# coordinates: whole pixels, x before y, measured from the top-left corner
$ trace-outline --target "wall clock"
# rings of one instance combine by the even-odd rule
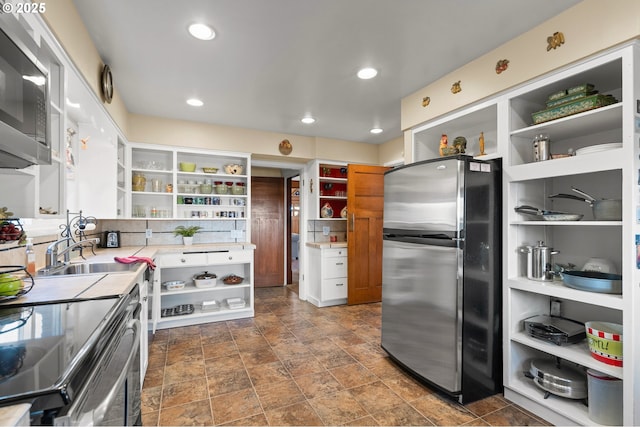
[[[106,103],[111,103],[113,96],[113,79],[111,71],[109,66],[105,64],[102,71],[101,76],[101,86],[102,94]]]

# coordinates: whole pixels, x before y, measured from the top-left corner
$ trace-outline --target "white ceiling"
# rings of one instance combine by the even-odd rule
[[[400,102],[402,98],[579,2],[574,0],[161,0],[73,0],[103,59],[112,69],[115,88],[132,113],[212,123],[292,134],[323,137],[371,143],[382,143],[400,136]],[[202,21],[212,26],[218,34],[213,41],[194,40],[185,29],[194,21]],[[379,75],[370,81],[359,80],[354,74],[364,65],[379,69]],[[203,99],[204,107],[196,108],[186,105],[185,100],[191,97]],[[299,120],[308,113],[318,120],[312,125],[304,125]],[[377,136],[368,133],[372,127],[381,127],[385,131]]]

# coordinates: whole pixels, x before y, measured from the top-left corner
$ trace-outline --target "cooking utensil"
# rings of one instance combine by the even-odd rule
[[[211,300],[209,301],[203,301],[202,304],[202,310],[205,311],[216,311],[220,310],[221,306],[218,300]]]
[[[560,252],[544,245],[544,241],[538,241],[537,246],[526,246],[520,248],[520,252],[527,254],[527,276],[530,280],[545,281],[552,281],[555,275],[553,269],[552,256]]]
[[[217,284],[217,277],[215,274],[209,273],[206,270],[205,272],[194,276],[193,279],[196,287],[201,288],[215,287]]]
[[[532,378],[535,384],[542,389],[546,391],[545,398],[549,397],[549,393],[572,399],[585,399],[587,396],[587,380],[586,373],[580,369],[566,364],[562,365],[551,360],[541,359],[533,359],[530,363],[530,368],[529,372],[525,372],[525,376]]]
[[[582,290],[601,293],[614,294],[622,294],[622,277],[621,275],[591,271],[584,271],[570,270],[561,273],[562,278],[565,285],[572,288]]]
[[[523,205],[514,208],[515,211],[522,214],[533,216],[538,220],[551,221],[579,221],[584,216],[581,214],[577,214],[554,211],[544,210],[531,206],[527,205]]]
[[[523,320],[525,329],[529,335],[535,338],[551,342],[558,345],[572,344],[583,340],[586,336],[585,328],[584,324],[571,319],[560,317],[544,315],[538,315]]]
[[[243,282],[244,278],[240,276],[233,274],[231,274],[223,278],[223,283],[227,285],[235,285],[240,284]]]
[[[608,221],[618,221],[622,219],[622,199],[597,199],[587,193],[572,186],[573,191],[583,196],[581,197],[571,194],[560,193],[548,196],[550,198],[563,198],[581,201],[588,203],[592,208],[593,215],[595,220]]]
[[[162,283],[168,291],[180,290],[184,288],[185,284],[185,282],[181,280],[177,280],[175,281],[167,281]]]

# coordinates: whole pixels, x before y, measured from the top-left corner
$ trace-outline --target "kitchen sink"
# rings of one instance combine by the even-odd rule
[[[113,262],[106,262],[102,263],[73,263],[47,270],[43,269],[37,272],[39,276],[50,276],[73,275],[118,273],[124,273],[134,271],[138,268],[139,264],[125,264]]]

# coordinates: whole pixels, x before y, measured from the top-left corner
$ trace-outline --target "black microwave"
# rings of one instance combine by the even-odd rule
[[[48,93],[49,87],[48,74],[30,59],[31,52],[21,48],[0,27],[0,168],[12,168],[17,169],[38,164],[51,164],[50,134],[48,125],[49,111]]]

